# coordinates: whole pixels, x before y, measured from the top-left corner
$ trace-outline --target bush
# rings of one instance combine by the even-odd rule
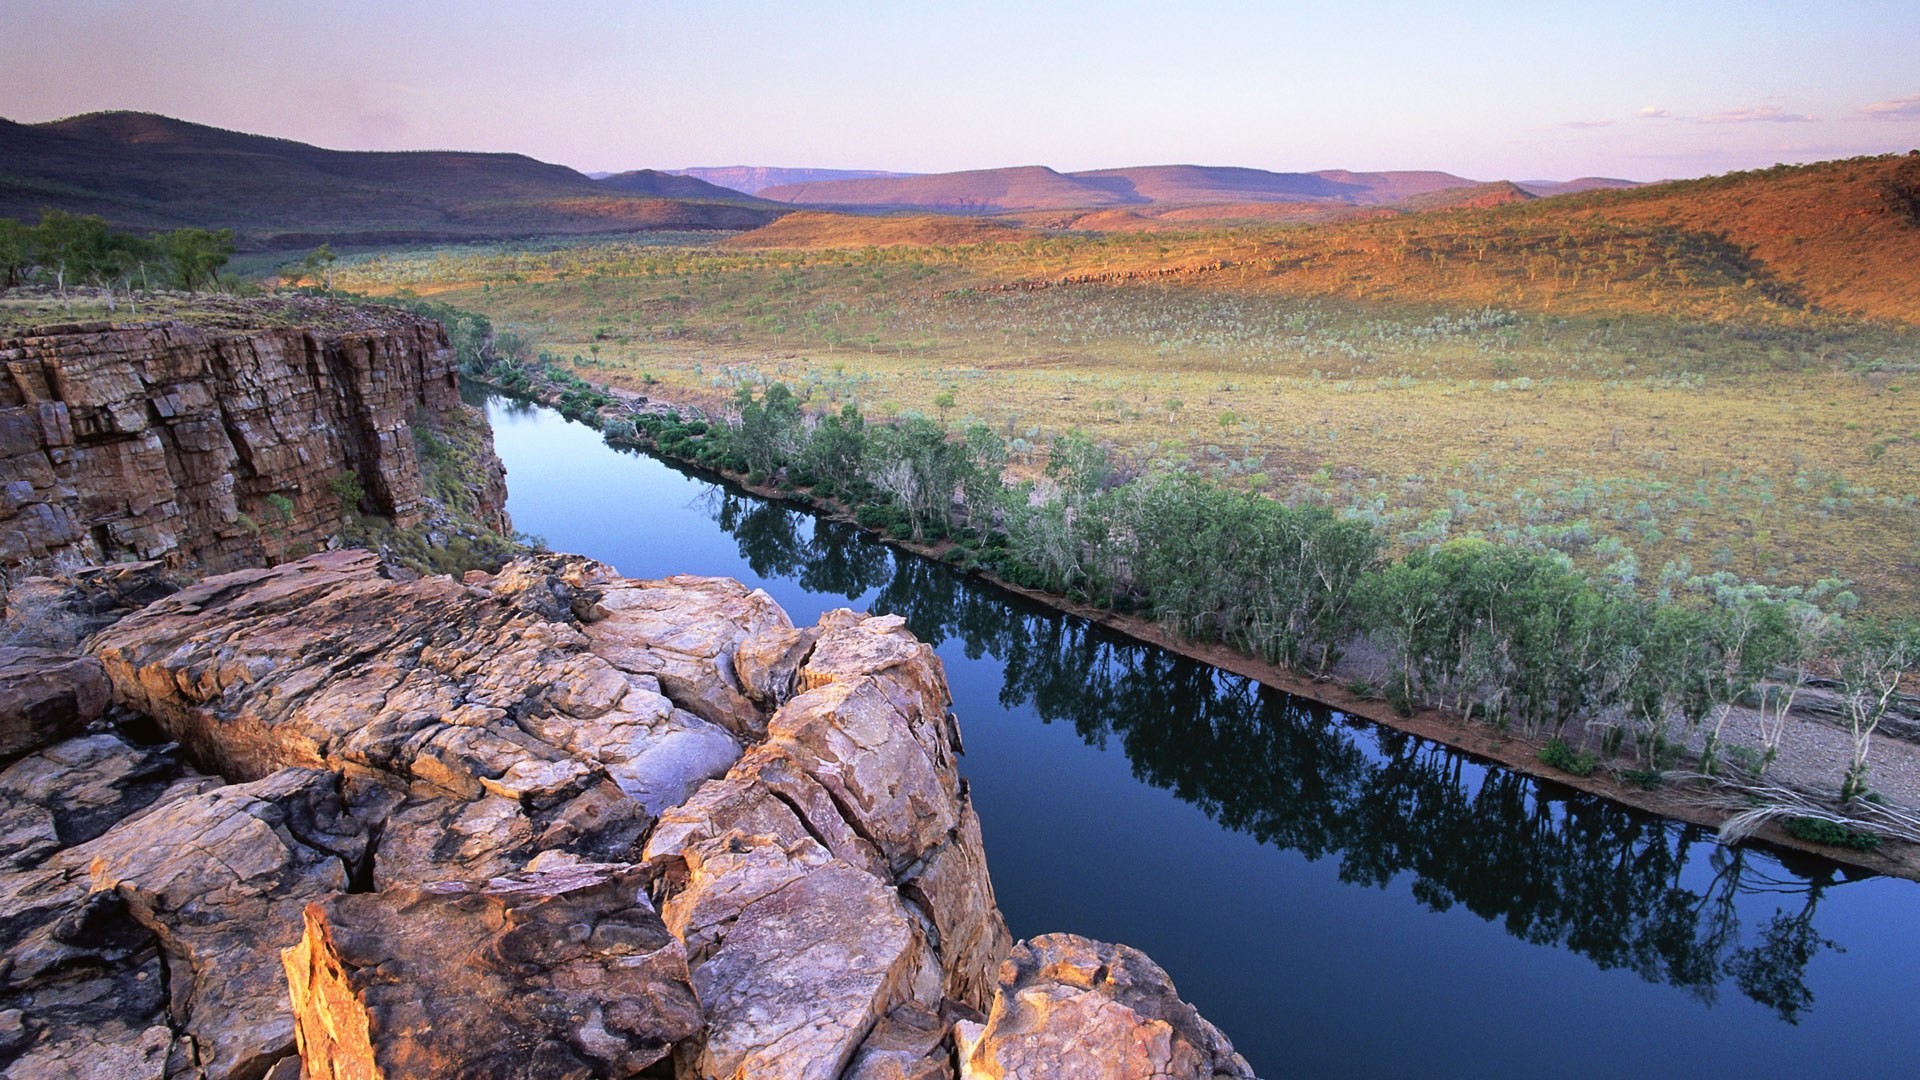
[[[1592,775],[1597,765],[1597,755],[1591,750],[1576,751],[1561,738],[1555,737],[1536,755],[1541,763],[1572,775],[1584,777]]]
[[[1880,843],[1880,837],[1874,834],[1857,831],[1828,820],[1802,816],[1787,818],[1783,823],[1784,830],[1791,836],[1813,843],[1863,852],[1876,850]]]

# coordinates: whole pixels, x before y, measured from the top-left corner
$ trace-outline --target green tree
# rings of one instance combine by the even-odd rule
[[[756,399],[751,386],[741,385],[736,397],[740,418],[735,434],[735,444],[747,461],[749,473],[768,475],[797,456],[802,442],[800,403],[785,384],[777,382],[769,386],[762,398]]]
[[[1869,756],[1872,736],[1889,710],[1904,675],[1920,662],[1920,624],[1912,621],[1890,621],[1861,617],[1845,625],[1834,660],[1844,711],[1852,743],[1849,765],[1840,794],[1843,801],[1866,795]]]
[[[0,288],[13,288],[23,283],[29,270],[33,265],[33,231],[18,220],[0,217]]]
[[[181,228],[161,235],[157,241],[171,268],[174,285],[186,291],[198,291],[202,286],[211,287],[217,283],[219,271],[235,251],[231,228],[212,231],[194,228]]]
[[[847,402],[837,414],[829,414],[816,425],[808,441],[803,460],[808,470],[819,480],[830,485],[837,491],[844,491],[860,477],[862,461],[866,450],[866,422],[856,405]]]
[[[105,220],[95,215],[75,215],[56,209],[44,211],[40,221],[33,231],[33,258],[39,265],[53,273],[59,296],[70,304],[66,286],[70,280],[83,280],[95,270],[107,250],[108,229]]]

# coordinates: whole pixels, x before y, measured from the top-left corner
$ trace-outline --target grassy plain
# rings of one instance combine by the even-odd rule
[[[906,412],[990,423],[1010,440],[1015,469],[1038,470],[1052,435],[1078,427],[1129,455],[1139,468],[1181,464],[1288,499],[1326,501],[1374,521],[1402,548],[1469,533],[1566,552],[1587,568],[1655,590],[1690,575],[1726,571],[1776,586],[1847,578],[1870,610],[1920,612],[1920,283],[1920,228],[1897,194],[1920,177],[1915,158],[1881,158],[1502,206],[1303,227],[1257,226],[1152,233],[1022,232],[862,225],[872,220],[812,214],[768,237],[569,241],[433,249],[350,259],[335,276],[340,287],[369,292],[412,291],[483,312],[594,380],[722,404],[742,382],[785,381],[818,408],[853,400],[876,417]]]

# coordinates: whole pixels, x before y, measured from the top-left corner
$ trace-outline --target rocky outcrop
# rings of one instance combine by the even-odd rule
[[[346,805],[377,841],[377,853],[348,872],[373,891],[308,908],[302,944],[288,954],[309,1062],[356,1052],[379,1060],[456,1062],[492,1052],[478,1042],[424,1046],[390,1002],[409,995],[435,1009],[434,963],[390,961],[428,939],[458,940],[420,906],[453,881],[467,916],[490,903],[500,879],[586,861],[615,876],[645,866],[651,892],[628,897],[633,924],[657,917],[683,946],[688,982],[703,1010],[698,1029],[669,1040],[688,1075],[838,1076],[887,1017],[986,1008],[997,963],[1010,944],[986,875],[978,827],[954,758],[958,742],[938,661],[894,619],[838,612],[801,631],[764,594],[715,578],[632,581],[581,558],[516,561],[497,576],[391,581],[369,554],[336,552],[194,584],[103,631],[93,643],[123,705],[155,718],[197,760],[238,781],[316,769],[339,777]],[[447,1003],[522,993],[508,968],[484,991],[450,993]],[[577,1014],[590,980],[572,979],[559,999]],[[367,1047],[304,1033],[344,1029],[367,1033]],[[431,1026],[449,1038],[467,1029],[452,1019]]]
[[[1138,950],[1065,934],[1048,934],[1018,945],[1002,966],[992,1010],[984,1024],[961,1020],[955,1031],[960,1080],[1114,1080],[1131,1077],[1163,1077],[1172,1080],[1224,1080],[1255,1075],[1224,1035],[1177,995],[1167,974]]]
[[[353,491],[364,493],[357,509],[411,525],[423,515],[428,496],[414,430],[458,428],[466,439],[487,437],[488,474],[477,478],[480,521],[505,532],[504,483],[485,426],[459,400],[453,353],[439,324],[396,312],[307,301],[299,310],[282,313],[298,325],[231,329],[173,321],[124,326],[96,323],[42,327],[0,339],[0,563],[15,577],[125,559],[165,559],[218,572],[316,549],[342,528]]]
[[[517,874],[472,885],[455,882],[396,887],[374,894],[340,895],[307,906],[301,942],[284,952],[286,975],[298,1012],[300,1054],[309,1080],[358,1080],[363,1077],[550,1076],[631,1076],[669,1055],[675,1045],[699,1032],[702,1020],[681,943],[666,929],[645,896],[646,870],[629,866],[588,864]]]
[[[335,552],[192,584],[101,631],[91,643],[120,707],[150,716],[173,742],[149,746],[103,732],[55,743],[0,772],[0,1062],[10,1076],[59,1075],[96,1059],[127,1075],[254,1077],[588,1076],[956,1078],[956,1047],[973,1075],[1013,1075],[1048,1053],[1088,1075],[1098,1061],[1213,1070],[1165,1075],[1243,1076],[1229,1046],[1131,949],[1058,956],[1047,938],[1014,950],[994,901],[939,660],[896,619],[837,611],[799,628],[764,594],[718,578],[629,579],[577,556],[523,558],[496,575],[398,580],[365,552]]]
[[[71,734],[101,715],[108,702],[109,688],[103,667],[96,660],[39,649],[0,646],[0,761],[15,757]]]

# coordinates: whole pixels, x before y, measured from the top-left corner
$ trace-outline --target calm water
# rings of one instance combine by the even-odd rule
[[[802,625],[835,606],[902,614],[944,660],[968,747],[962,766],[972,783],[999,901],[1017,938],[1062,929],[1144,948],[1265,1077],[1895,1076],[1920,1074],[1920,884],[1851,876],[1828,863],[1718,847],[1708,834],[1522,777],[1020,602],[836,525],[720,488],[641,455],[619,452],[549,410],[489,402],[516,527],[644,578],[682,572],[731,576],[767,589]]]

